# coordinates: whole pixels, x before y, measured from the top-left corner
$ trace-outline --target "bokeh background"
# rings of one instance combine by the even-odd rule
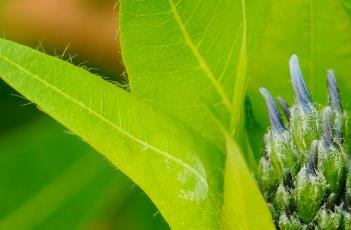
[[[169,229],[153,204],[141,190],[99,154],[35,107],[0,80],[0,229],[106,229],[136,230],[147,229]],[[51,55],[55,55],[85,68],[110,80],[125,83],[126,79],[123,69],[118,40],[118,3],[113,0],[0,0],[0,36],[38,49]]]

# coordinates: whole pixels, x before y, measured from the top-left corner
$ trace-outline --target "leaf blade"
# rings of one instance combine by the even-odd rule
[[[221,154],[206,155],[207,147],[199,139],[195,141],[191,134],[184,129],[182,125],[155,111],[128,93],[83,70],[25,47],[0,39],[0,74],[6,82],[40,106],[43,110],[77,134],[100,152],[133,180],[150,196],[165,218],[173,228],[185,228],[191,229],[200,226],[217,229],[219,222],[219,215],[213,215],[212,219],[207,216],[216,212],[220,203],[221,180],[218,180],[220,171],[215,167],[221,168]],[[178,211],[178,215],[174,215],[174,211]],[[153,186],[159,183],[163,186]]]
[[[228,111],[232,110],[231,109],[231,103],[223,88],[221,84],[212,72],[205,60],[200,53],[198,49],[192,40],[177,10],[177,6],[175,5],[173,0],[168,0],[169,3],[171,8],[172,13],[182,34],[183,34],[184,40],[187,45],[193,54],[193,55],[198,62],[200,66],[200,67],[205,74],[205,75],[209,80],[212,84],[216,91],[221,97],[223,103]]]
[[[208,106],[215,111],[220,121],[229,129],[238,124],[237,114],[231,115],[235,104],[234,112],[241,111],[246,90],[246,59],[249,55],[242,55],[253,51],[262,28],[252,23],[264,17],[270,1],[248,1],[244,0],[230,1],[181,1],[171,0],[156,3],[148,1],[122,1],[120,16],[121,45],[123,58],[130,78],[132,93],[144,97],[147,101],[182,121],[205,138],[224,150],[223,136],[216,123],[209,119]],[[246,33],[248,26],[250,34]],[[229,98],[233,96],[238,97],[234,99]],[[193,118],[196,113],[196,119]]]
[[[271,215],[266,203],[260,191],[249,170],[238,146],[228,134],[226,137],[227,155],[224,179],[224,199],[222,221],[222,229],[226,230],[237,229],[260,229],[264,226],[265,229],[275,229]]]

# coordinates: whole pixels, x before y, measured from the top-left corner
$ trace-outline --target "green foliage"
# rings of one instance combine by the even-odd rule
[[[46,112],[77,134],[100,152],[126,174],[148,194],[173,228],[196,228],[200,226],[211,229],[219,228],[220,222],[220,214],[222,187],[221,173],[222,163],[222,154],[215,148],[190,133],[180,124],[161,114],[156,112],[135,97],[113,85],[79,68],[52,57],[40,53],[31,49],[1,39],[0,48],[0,73],[3,79]]]
[[[247,79],[246,70],[249,54],[257,44],[262,28],[255,20],[263,20],[269,5],[269,1],[170,1],[121,1],[121,33],[122,53],[130,81],[132,93],[136,94],[158,109],[183,122],[194,131],[208,141],[215,144],[220,150],[225,151],[225,145],[223,133],[220,127],[234,133],[240,143],[246,148],[245,135],[242,131],[243,125],[243,108]],[[243,155],[247,158],[251,168],[255,167],[254,156],[249,150]],[[224,205],[236,206],[238,201],[225,196]],[[235,226],[227,222],[231,218],[223,218],[223,225],[229,228]],[[225,173],[227,181],[235,180],[234,173]],[[250,188],[258,198],[252,201],[260,200],[260,195],[256,192],[254,182]],[[267,212],[267,207],[258,205],[257,212]],[[244,162],[237,163],[239,168],[248,172]],[[238,191],[229,187],[229,196]],[[243,202],[242,205],[251,207],[252,203]],[[238,215],[234,220],[239,223]],[[251,177],[244,177],[250,182]]]
[[[217,117],[225,127],[237,129],[242,118],[242,111],[247,80],[246,67],[249,54],[257,44],[262,27],[256,21],[263,21],[270,1],[219,1],[215,0],[201,1],[184,1],[178,0],[156,1],[132,1],[121,1],[121,37],[122,53],[130,81],[132,91],[160,109],[182,121],[206,139],[225,149],[222,132],[218,128],[216,123],[211,117],[208,107],[215,111]]]
[[[269,86],[273,93],[289,97],[287,59],[293,52],[300,55],[312,93],[318,103],[324,102],[324,70],[330,67],[335,69],[340,80],[342,92],[347,93],[350,87],[347,81],[351,59],[351,38],[350,17],[347,13],[348,5],[343,1],[324,0],[320,1],[239,0],[223,1],[210,0],[202,1],[179,0],[155,1],[121,0],[120,29],[122,53],[130,82],[131,94],[84,70],[59,60],[5,40],[0,40],[0,76],[10,85],[101,153],[148,194],[172,229],[251,229],[272,226],[269,212],[248,170],[255,171],[257,158],[262,150],[261,139],[267,123],[258,89],[261,86]],[[267,164],[259,172],[273,172],[275,178],[261,180],[277,186],[284,173],[283,168],[276,174]],[[281,217],[283,225],[292,227],[301,226],[298,217],[283,213]],[[275,202],[284,207],[286,201],[283,188]],[[277,157],[276,164],[283,161],[289,166],[297,160],[291,157],[285,159]],[[321,213],[320,221],[327,223],[329,213]],[[345,103],[347,110],[351,105]]]
[[[0,121],[5,121],[0,123],[0,135],[4,133],[8,129],[16,127],[19,127],[24,124],[34,119],[39,113],[35,107],[27,106],[22,105],[29,103],[21,98],[14,96],[15,91],[9,87],[9,86],[2,82],[0,82],[0,106],[4,112],[0,113]]]
[[[24,229],[86,229],[103,227],[110,229],[124,225],[126,229],[167,229],[167,225],[160,220],[160,216],[154,217],[155,209],[151,208],[146,209],[150,202],[142,194],[139,189],[131,189],[133,184],[125,176],[108,165],[90,148],[75,137],[63,132],[62,127],[47,119],[40,118],[29,125],[24,125],[0,136],[0,201],[1,205],[0,214],[0,228],[17,230]],[[140,211],[125,214],[125,205]],[[138,223],[144,226],[134,226],[130,224],[132,218],[138,218]],[[117,213],[124,212],[123,220]],[[136,200],[137,202],[128,202],[128,200]],[[112,213],[106,214],[107,209]],[[140,219],[138,215],[146,217]]]
[[[271,215],[266,211],[267,207],[265,201],[260,193],[260,191],[252,179],[253,175],[249,171],[246,165],[240,149],[230,136],[227,136],[226,140],[227,150],[227,155],[224,179],[225,183],[223,211],[223,229],[260,229],[263,225],[266,230],[275,229]]]

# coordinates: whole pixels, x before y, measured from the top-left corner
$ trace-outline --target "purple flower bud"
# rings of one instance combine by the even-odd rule
[[[323,112],[323,133],[322,142],[323,146],[327,148],[331,146],[333,143],[333,136],[331,124],[331,120],[332,112],[330,107],[329,106],[325,108]]]
[[[334,129],[335,131],[335,137],[336,139],[341,145],[344,144],[344,139],[343,122],[345,122],[341,119],[335,119]]]
[[[296,102],[300,105],[305,113],[311,112],[310,111],[310,106],[314,106],[312,100],[311,96],[304,81],[299,63],[298,57],[294,54],[291,58],[289,62],[290,66],[290,72],[293,86],[296,98]]]
[[[335,74],[333,70],[329,69],[327,72],[327,80],[329,99],[329,105],[331,108],[336,110],[342,113],[343,111],[340,95],[339,90],[339,88],[336,81]]]
[[[273,98],[269,92],[264,88],[262,87],[259,89],[265,100],[269,115],[270,123],[271,123],[271,127],[274,132],[281,132],[285,131],[285,128],[283,124],[281,116],[275,103]]]
[[[306,168],[306,173],[309,175],[316,175],[317,162],[318,152],[318,141],[316,140],[314,140],[311,145],[311,149],[307,160],[305,170]]]

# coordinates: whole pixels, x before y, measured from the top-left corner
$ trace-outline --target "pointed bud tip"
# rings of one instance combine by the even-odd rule
[[[297,63],[298,65],[299,60],[297,54],[292,54],[292,55],[289,61],[290,65],[295,65]]]
[[[332,81],[333,77],[335,81],[335,71],[332,69],[328,69],[327,71],[328,79],[331,79]]]
[[[296,102],[302,107],[305,112],[307,112],[310,110],[310,106],[313,105],[312,99],[308,89],[302,75],[301,69],[300,67],[298,58],[296,54],[293,54],[289,61],[291,78],[296,98]]]
[[[273,98],[267,89],[260,87],[259,90],[263,97],[264,97],[268,111],[272,130],[277,132],[281,132],[285,130],[285,128],[283,124],[282,119],[277,107]]]
[[[260,86],[259,91],[263,96],[269,94],[270,95],[267,89],[263,87],[261,87]]]
[[[342,112],[342,107],[339,89],[336,79],[334,70],[330,69],[328,69],[327,72],[327,82],[329,98],[329,105],[334,109],[336,109]]]

